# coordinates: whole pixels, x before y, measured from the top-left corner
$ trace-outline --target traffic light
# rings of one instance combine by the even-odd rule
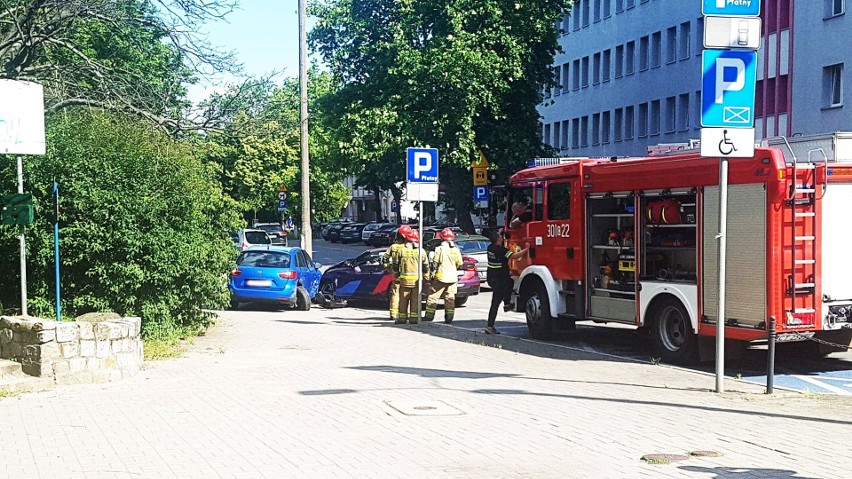
[[[2,202],[2,208],[0,208],[0,224],[5,225],[28,225],[33,223],[34,219],[34,211],[32,198],[32,194],[11,194],[3,197]]]

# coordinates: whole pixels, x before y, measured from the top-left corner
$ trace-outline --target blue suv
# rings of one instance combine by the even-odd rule
[[[228,285],[231,295],[231,307],[236,310],[242,302],[259,302],[280,304],[304,311],[310,310],[311,300],[317,295],[322,274],[319,268],[323,265],[313,262],[307,252],[298,247],[271,246],[253,246],[243,251],[237,259],[237,267],[231,272]]]

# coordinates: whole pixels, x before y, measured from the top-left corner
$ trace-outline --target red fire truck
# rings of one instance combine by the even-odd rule
[[[570,330],[578,320],[632,324],[650,333],[661,357],[667,362],[693,362],[711,350],[718,316],[717,241],[719,213],[719,159],[700,157],[696,152],[664,157],[595,159],[551,159],[551,163],[522,170],[510,178],[508,206],[518,201],[528,206],[523,223],[513,230],[507,213],[508,246],[531,243],[530,257],[512,264],[516,310],[525,312],[530,336],[544,339],[561,330]],[[726,337],[741,344],[766,338],[769,318],[775,316],[779,340],[802,340],[810,337],[847,345],[852,337],[852,192],[852,162],[787,160],[779,147],[757,148],[753,157],[729,159],[726,297],[725,317]],[[816,353],[830,353],[813,341],[805,343]]]

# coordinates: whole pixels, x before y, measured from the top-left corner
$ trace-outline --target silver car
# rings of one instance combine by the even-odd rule
[[[246,229],[238,231],[235,240],[236,246],[239,251],[242,251],[252,246],[259,245],[268,245],[272,244],[272,240],[265,231],[257,229]]]
[[[461,251],[463,257],[475,260],[477,274],[482,285],[487,284],[487,248],[490,242],[486,237],[479,235],[457,235],[455,243]],[[427,244],[433,249],[443,240],[435,238],[428,241]]]

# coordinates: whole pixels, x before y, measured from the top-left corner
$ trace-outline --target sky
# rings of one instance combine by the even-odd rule
[[[205,31],[211,43],[227,51],[234,50],[238,62],[242,63],[246,73],[252,76],[260,76],[277,70],[282,76],[293,77],[298,75],[298,0],[240,0],[239,10],[233,12],[223,21],[207,24]],[[207,97],[212,91],[221,91],[230,78],[201,78],[199,84],[190,86],[189,95],[191,100],[198,101]]]

